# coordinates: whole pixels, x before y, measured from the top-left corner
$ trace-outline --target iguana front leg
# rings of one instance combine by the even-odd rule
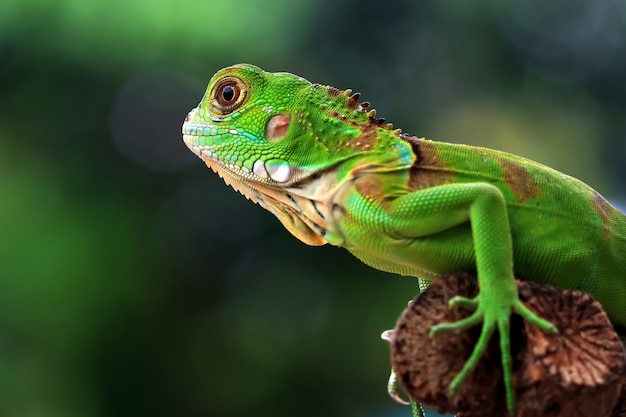
[[[487,183],[458,183],[433,187],[407,194],[395,199],[384,210],[384,228],[389,235],[399,240],[403,239],[413,252],[418,265],[422,263],[422,258],[441,252],[445,261],[453,263],[467,251],[462,242],[469,240],[453,233],[448,240],[445,235],[461,224],[469,222],[471,226],[471,239],[480,292],[474,299],[458,297],[451,300],[450,305],[474,310],[469,317],[461,321],[436,325],[429,334],[433,337],[449,332],[459,332],[482,323],[481,334],[472,354],[449,388],[454,393],[475,367],[487,348],[488,342],[495,330],[499,332],[503,372],[506,393],[507,407],[512,415],[515,405],[512,381],[512,365],[509,342],[510,314],[515,313],[547,332],[557,333],[556,327],[528,310],[519,300],[514,278],[512,241],[505,199],[499,189]]]

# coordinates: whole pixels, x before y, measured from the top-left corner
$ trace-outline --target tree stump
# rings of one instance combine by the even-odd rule
[[[623,345],[600,305],[585,293],[557,289],[526,281],[517,281],[520,299],[529,309],[556,325],[559,330],[559,335],[548,335],[514,315],[511,322],[511,342],[516,400],[515,417],[626,417],[626,411],[617,411],[616,403],[620,394],[626,370],[626,362]],[[460,308],[448,308],[448,300],[457,295],[474,298],[478,291],[476,279],[463,272],[438,279],[407,308],[398,321],[391,338],[392,366],[405,390],[412,398],[441,412],[458,413],[458,417],[501,417],[507,415],[497,332],[493,335],[486,353],[455,395],[449,394],[449,385],[471,354],[480,333],[480,325],[459,334],[448,334],[432,339],[428,335],[432,325],[444,322],[453,322],[468,316],[470,312]]]

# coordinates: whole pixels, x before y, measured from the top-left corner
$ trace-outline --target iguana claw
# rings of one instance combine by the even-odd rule
[[[409,397],[408,401],[402,398],[399,393],[399,385],[395,371],[392,370],[389,378],[388,387],[388,392],[391,398],[398,403],[404,405],[410,405],[412,412],[412,417],[425,417],[425,415],[421,404],[415,401]]]
[[[393,336],[394,330],[387,330],[381,333],[381,339],[388,342],[391,342]]]
[[[398,403],[404,405],[408,405],[411,403],[401,397],[399,391],[399,385],[395,371],[392,369],[388,380],[387,389],[388,393],[393,400]],[[386,341],[391,342],[393,336],[394,330],[385,330],[381,335],[381,339]]]
[[[412,417],[425,417],[425,415],[421,405],[409,397],[408,401],[401,397],[399,391],[400,386],[395,372],[392,368],[390,375],[387,386],[388,393],[393,400],[398,403],[404,405],[410,405],[412,412]],[[386,330],[381,335],[381,339],[386,341],[391,342],[393,336],[394,330]]]
[[[390,374],[387,386],[387,390],[390,397],[396,402],[403,405],[410,405],[410,402],[401,397],[400,392],[399,383],[397,379],[397,375],[393,369]]]

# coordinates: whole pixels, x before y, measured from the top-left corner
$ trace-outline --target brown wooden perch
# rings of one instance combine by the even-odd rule
[[[626,417],[626,375],[623,376],[622,383],[622,389],[620,397],[610,417]],[[624,347],[626,348],[626,328],[624,331],[620,333],[620,338]]]
[[[626,360],[623,345],[600,305],[585,293],[557,289],[526,281],[518,281],[519,297],[526,306],[558,327],[559,335],[548,335],[513,315],[511,326],[511,339],[516,397],[516,417],[626,417],[624,404],[616,404],[621,393],[626,371]],[[451,395],[447,387],[469,357],[479,336],[480,325],[459,334],[448,334],[432,339],[427,335],[433,324],[456,321],[470,315],[466,309],[448,307],[449,299],[457,295],[472,297],[478,292],[476,278],[460,272],[437,280],[408,307],[398,321],[391,339],[392,366],[405,390],[412,398],[441,412],[458,413],[457,417],[500,417],[507,416],[497,333],[492,339],[488,350],[474,371],[463,384],[457,394]]]

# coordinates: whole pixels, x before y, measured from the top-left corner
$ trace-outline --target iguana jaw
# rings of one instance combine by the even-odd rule
[[[200,145],[199,136],[210,136],[211,127],[193,123],[196,108],[189,113],[183,128],[183,140],[187,147],[206,163],[205,164],[221,177],[225,183],[246,197],[274,214],[293,235],[307,244],[316,246],[328,243],[322,236],[333,226],[329,224],[330,214],[324,215],[325,207],[332,207],[333,193],[328,193],[328,187],[320,184],[332,181],[333,175],[316,176],[313,181],[306,181],[306,186],[290,186],[305,177],[304,173],[294,170],[287,165],[263,163],[260,159],[255,161],[251,170],[243,166],[222,161],[210,147]],[[316,191],[322,189],[326,190],[322,195]],[[210,135],[203,135],[206,131]]]

